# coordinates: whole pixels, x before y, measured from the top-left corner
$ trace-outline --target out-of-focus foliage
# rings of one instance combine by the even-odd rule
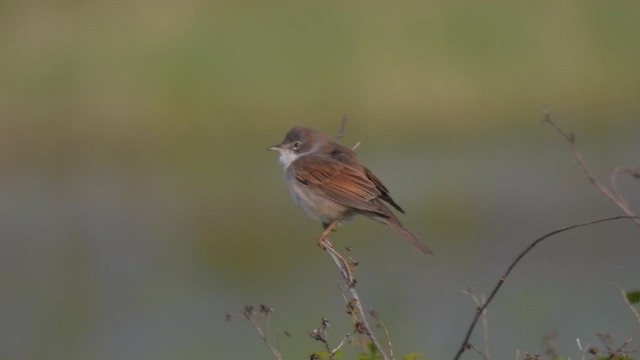
[[[606,179],[614,166],[638,167],[640,96],[640,2],[433,2],[283,1],[269,2],[171,1],[167,0],[3,1],[0,10],[0,359],[89,359],[264,358],[264,348],[244,324],[223,321],[224,314],[246,303],[268,302],[276,309],[271,335],[284,329],[294,335],[281,341],[285,358],[304,358],[317,346],[304,335],[322,315],[333,319],[333,329],[352,329],[335,286],[336,271],[312,242],[321,226],[301,213],[290,200],[275,155],[263,149],[280,141],[287,129],[298,122],[335,134],[343,112],[351,116],[343,142],[349,146],[361,140],[358,155],[382,180],[406,211],[401,220],[433,248],[437,256],[426,259],[374,222],[360,220],[341,228],[331,237],[334,244],[353,247],[364,304],[380,310],[399,354],[417,350],[436,360],[449,357],[457,347],[474,309],[458,290],[471,286],[482,295],[507,263],[531,239],[554,228],[619,211],[591,187],[573,165],[565,143],[552,130],[538,123],[546,106],[558,122],[577,134],[577,142],[596,173]],[[613,329],[621,336],[637,330],[616,293],[615,284],[634,288],[639,278],[637,228],[619,222],[573,233],[537,249],[515,274],[490,312],[494,357],[512,358],[514,348],[534,348],[543,334],[558,329],[563,354],[575,353],[574,338]],[[635,209],[640,209],[638,183],[621,176],[619,186]],[[343,357],[355,357],[359,350],[350,349]]]
[[[630,304],[636,304],[640,302],[640,291],[630,291],[626,293],[627,300],[628,300]]]

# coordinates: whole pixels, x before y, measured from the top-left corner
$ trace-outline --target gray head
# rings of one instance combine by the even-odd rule
[[[294,126],[286,134],[281,144],[270,147],[269,150],[277,151],[281,154],[279,160],[286,168],[301,155],[314,151],[326,144],[332,141],[327,135],[311,128],[300,126]]]

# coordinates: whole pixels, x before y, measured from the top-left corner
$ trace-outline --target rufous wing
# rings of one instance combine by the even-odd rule
[[[331,199],[344,205],[360,210],[375,212],[387,217],[387,214],[383,213],[375,200],[382,195],[376,184],[370,180],[364,171],[358,169],[340,162],[330,157],[319,155],[307,155],[297,160],[294,164],[294,174],[297,181]]]

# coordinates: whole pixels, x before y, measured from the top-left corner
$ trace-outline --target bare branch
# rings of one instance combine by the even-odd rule
[[[474,345],[472,344],[468,344],[468,346],[469,348],[474,350],[475,351],[485,360],[489,360],[483,352]]]
[[[481,356],[486,360],[490,359],[490,349],[488,317],[488,311],[486,307],[482,312],[483,343],[484,351],[485,352],[481,352]],[[478,297],[472,292],[470,288],[465,289],[467,290],[462,290],[462,292],[470,297],[474,303],[478,310],[487,299],[482,295]],[[470,344],[470,346],[479,352],[481,351]]]
[[[278,350],[272,345],[268,339],[266,334],[266,330],[257,322],[255,318],[255,314],[253,306],[247,304],[243,313],[244,317],[252,324],[276,360],[283,360],[282,356]],[[265,313],[268,317],[268,314],[274,310],[263,305],[261,305],[260,313]],[[268,311],[262,311],[268,309]]]
[[[378,323],[378,324],[383,330],[385,334],[385,336],[387,340],[389,351],[389,355],[391,360],[395,360],[394,352],[393,351],[393,347],[388,329],[383,322],[379,317],[379,315],[375,309],[370,309],[369,314],[374,318],[375,318]]]
[[[342,122],[340,127],[336,135],[335,140],[337,142],[341,141],[340,140],[343,136],[345,132],[347,123],[348,121],[348,116],[346,113],[342,115]]]
[[[454,360],[460,359],[463,352],[470,347],[469,340],[476,325],[481,315],[488,306],[507,279],[509,275],[518,263],[537,245],[544,240],[560,233],[581,227],[595,224],[605,222],[623,219],[639,219],[640,217],[619,215],[619,216],[608,217],[589,221],[560,228],[546,234],[538,238],[531,243],[513,260],[492,290],[486,301],[477,309],[463,341],[454,358]]]
[[[611,176],[610,185],[613,192],[620,200],[624,202],[625,206],[630,207],[630,206],[626,200],[621,194],[618,189],[618,174],[629,174],[635,179],[640,181],[640,169],[623,168],[617,167],[612,171]]]
[[[346,127],[348,120],[348,116],[346,113],[342,115],[342,122],[340,127],[336,135],[335,140],[337,142],[339,142],[344,135],[345,131],[346,131]],[[355,151],[361,144],[359,140],[351,149]]]
[[[545,119],[545,121],[552,125],[559,134],[563,136],[570,145],[573,151],[575,159],[583,172],[591,183],[604,194],[629,216],[634,217],[638,214],[632,210],[628,203],[620,194],[617,190],[616,178],[617,174],[615,170],[612,174],[612,181],[611,188],[605,185],[596,178],[594,174],[585,161],[581,153],[577,147],[575,137],[573,133],[567,133],[564,131],[553,121],[549,112],[545,110],[543,112]],[[636,177],[637,173],[630,169],[629,168],[629,173]],[[640,219],[637,218],[634,220],[640,228]]]
[[[364,311],[358,294],[355,288],[356,283],[355,279],[348,269],[348,265],[345,267],[346,262],[342,256],[334,249],[330,243],[325,244],[325,249],[330,256],[332,258],[344,280],[347,288],[352,298],[349,304],[352,304],[356,309],[353,315],[359,321],[355,323],[360,325],[361,332],[368,336],[371,341],[384,360],[389,360],[388,356],[379,342],[371,330]]]
[[[347,333],[344,337],[343,339],[337,347],[331,351],[331,354],[334,354],[342,348],[342,347],[346,342],[351,335],[350,333]]]
[[[589,343],[584,347],[583,347],[579,338],[576,338],[576,340],[578,348],[581,352],[581,360],[586,360],[586,354],[591,348],[591,344]]]
[[[341,254],[335,250],[327,238],[332,229],[340,221],[337,219],[330,224],[318,238],[318,245],[327,252],[334,262],[345,282],[352,299],[346,304],[354,309],[351,314],[355,321],[356,332],[364,334],[368,337],[384,360],[389,360],[389,357],[386,353],[376,337],[371,330],[366,314],[363,309],[359,296],[355,288],[356,281],[350,268],[349,264]]]
[[[606,347],[606,351],[602,351],[596,346],[588,346],[587,351],[589,354],[594,355],[599,359],[605,357],[608,359],[615,359],[622,358],[627,359],[629,358],[629,354],[635,352],[626,349],[632,340],[632,338],[628,338],[624,341],[622,345],[616,349],[614,347],[614,338],[612,334],[608,333],[602,334],[596,334],[601,343]]]

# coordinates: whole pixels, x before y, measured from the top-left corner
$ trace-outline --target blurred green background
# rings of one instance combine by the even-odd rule
[[[542,109],[548,107],[557,122],[576,133],[579,146],[597,174],[606,180],[614,166],[640,166],[640,2],[590,2],[408,2],[282,1],[276,2],[134,1],[25,1],[2,2],[0,11],[0,359],[268,359],[270,354],[240,314],[243,305],[265,303],[275,308],[270,332],[286,330],[294,335],[281,343],[286,359],[300,359],[323,347],[305,334],[324,316],[332,321],[330,340],[336,343],[352,328],[336,288],[337,270],[313,242],[321,227],[291,203],[276,154],[266,152],[293,124],[304,124],[334,135],[344,112],[351,117],[343,144],[361,143],[358,156],[383,180],[408,213],[400,219],[427,242],[437,255],[426,259],[386,228],[363,218],[333,234],[334,244],[351,246],[358,261],[359,288],[365,307],[375,307],[389,328],[397,353],[422,352],[430,359],[452,358],[474,312],[473,303],[459,291],[470,286],[475,294],[486,294],[516,253],[535,237],[564,225],[621,212],[589,183],[574,163],[568,146],[549,125],[541,125]],[[638,335],[638,325],[619,295],[616,284],[630,290],[640,287],[640,231],[632,223],[608,223],[562,235],[540,246],[518,267],[489,310],[492,353],[496,358],[512,358],[517,351],[541,352],[543,335],[555,332],[560,353],[576,357],[575,339],[593,343],[596,332],[612,332],[619,341]],[[619,184],[635,208],[640,209],[640,184],[624,177]],[[225,312],[236,313],[235,321],[224,322]],[[360,350],[349,346],[348,356]]]

